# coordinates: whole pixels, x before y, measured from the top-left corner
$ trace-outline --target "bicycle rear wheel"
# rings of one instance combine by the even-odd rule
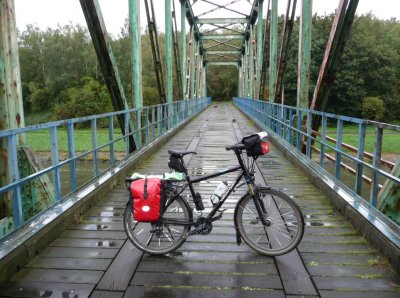
[[[161,220],[165,219],[174,220],[182,222],[189,222],[192,218],[190,207],[182,197],[178,196],[169,204],[159,221],[151,223],[136,221],[133,216],[132,203],[128,204],[125,210],[124,219],[124,229],[130,241],[139,249],[144,252],[155,255],[160,255],[169,253],[180,247],[186,239],[185,237],[189,230],[189,226],[171,223],[163,224]]]
[[[304,221],[302,213],[297,204],[287,195],[277,190],[264,188],[259,189],[259,198],[248,194],[241,199],[236,208],[235,217],[235,222],[241,236],[245,243],[255,251],[268,256],[278,256],[289,252],[297,246],[303,237],[304,229]],[[262,211],[262,215],[267,220],[267,225],[263,225],[255,204],[255,200],[259,201]]]

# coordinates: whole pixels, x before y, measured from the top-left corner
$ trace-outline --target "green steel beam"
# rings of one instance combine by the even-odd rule
[[[359,0],[340,0],[339,4],[332,27],[325,52],[323,61],[320,70],[312,101],[310,105],[310,109],[324,111],[327,101],[329,93],[332,87],[337,69],[340,59],[343,54],[345,45],[349,34]],[[313,126],[312,129],[318,131],[320,123],[320,118],[316,118],[313,122]]]
[[[277,56],[278,46],[277,42],[278,38],[278,0],[272,0],[271,11],[271,25],[270,40],[271,38],[270,47],[270,55],[269,78],[269,101],[274,103],[275,93],[275,89],[277,74]]]
[[[25,126],[23,106],[18,50],[14,0],[2,1],[0,8],[0,85],[1,89],[0,96],[0,130],[21,128]],[[8,166],[11,157],[9,153],[7,138],[0,138],[0,186],[6,185],[12,182],[12,171]],[[10,226],[12,223],[11,218],[13,214],[12,210],[13,203],[12,192],[0,196],[0,209],[1,219],[5,218],[9,218]],[[22,220],[22,214],[14,214],[14,227]],[[25,144],[25,137],[21,133],[16,145],[20,146]]]
[[[200,34],[200,40],[228,40],[226,39],[234,40],[244,40],[245,35],[243,34],[233,34],[229,35],[217,34],[219,35],[213,34]]]
[[[261,76],[262,67],[263,61],[263,1],[259,1],[258,6],[258,13],[257,34],[257,56],[256,60],[257,64],[256,87],[255,93],[255,98],[259,99],[260,92]]]
[[[196,17],[194,14],[192,7],[192,5],[189,0],[180,0],[181,3],[186,3],[187,7],[186,18],[190,26],[193,27],[194,31],[194,37],[195,39],[200,41],[200,50],[202,54],[203,48],[203,44],[201,40],[199,40],[200,33],[199,28],[199,26],[195,23]]]
[[[298,72],[297,100],[297,107],[302,108],[308,109],[309,105],[309,83],[311,70],[310,66],[311,60],[311,45],[312,23],[312,0],[302,0],[302,8],[301,12],[299,33]]]
[[[225,54],[230,55],[228,54],[235,55],[240,55],[243,53],[240,51],[232,51],[228,50],[224,51],[218,51],[204,50],[204,54],[211,55],[221,54]]]
[[[194,98],[194,85],[195,59],[195,51],[196,43],[194,36],[194,28],[192,25],[191,29],[191,33],[190,50],[191,51],[190,56],[191,57],[190,60],[190,89],[189,93],[190,95],[190,99]]]
[[[245,24],[249,22],[249,19],[247,18],[204,18],[202,19],[195,19],[194,23],[201,25],[205,24],[209,25],[218,24]]]
[[[165,33],[166,55],[165,57],[166,61],[166,97],[167,103],[173,103],[173,72],[172,63],[173,59],[172,54],[172,27],[171,4],[171,0],[165,0]]]
[[[81,5],[87,24],[97,56],[112,102],[115,111],[125,110],[129,108],[125,95],[121,79],[120,78],[117,66],[105,25],[98,0],[80,0]],[[125,135],[125,121],[123,116],[118,116],[118,121],[122,134]],[[130,152],[133,152],[136,148],[135,142],[132,136],[130,138]],[[131,132],[135,128],[131,125],[130,125]]]
[[[134,100],[134,108],[143,108],[142,87],[142,82],[141,78],[142,74],[141,44],[140,19],[140,2],[137,0],[129,0],[129,17],[130,27],[129,25],[130,33],[131,50],[132,64],[132,81]],[[140,121],[137,122],[140,123]]]
[[[187,63],[186,59],[187,53],[186,28],[186,20],[185,15],[186,17],[187,9],[186,2],[181,2],[181,49],[182,55],[181,60],[182,80],[182,87],[184,99],[188,98],[187,97],[186,88],[186,63]]]
[[[254,29],[252,25],[250,29],[249,49],[249,94],[250,98],[254,98],[254,53],[254,43],[255,45],[254,35],[253,33]]]
[[[212,66],[232,66],[239,67],[239,63],[238,62],[234,62],[218,61],[212,61],[210,62],[206,62],[206,65],[207,67]]]

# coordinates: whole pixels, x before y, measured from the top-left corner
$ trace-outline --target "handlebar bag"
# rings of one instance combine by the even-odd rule
[[[134,219],[140,222],[153,222],[158,220],[162,211],[164,203],[164,194],[162,180],[157,178],[146,178],[134,181],[130,183],[130,189],[133,200],[133,215]]]
[[[259,132],[259,133],[248,136],[243,138],[242,142],[245,146],[246,152],[248,156],[255,157],[269,153],[270,149],[268,138],[268,134],[265,132]]]

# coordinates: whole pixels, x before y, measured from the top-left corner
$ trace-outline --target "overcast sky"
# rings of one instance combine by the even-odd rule
[[[63,25],[71,22],[86,25],[79,0],[15,0],[17,24],[18,29],[23,31],[27,24],[35,24],[43,29],[48,27],[52,28],[56,28],[58,24]],[[128,16],[128,0],[99,0],[106,25],[108,31],[115,36],[118,35],[123,24],[124,19]],[[361,14],[371,12],[376,16],[383,19],[387,19],[394,17],[400,20],[400,0],[360,0],[358,5],[357,14]],[[333,13],[340,0],[313,0],[313,12],[323,15]],[[164,25],[164,0],[153,0],[156,11],[157,19],[157,24],[163,31]],[[245,12],[249,11],[250,4],[245,1],[229,6]],[[287,0],[278,0],[279,14],[283,14],[286,8]],[[142,19],[141,24],[143,28],[146,24],[144,4],[141,4]],[[193,7],[199,11],[206,6],[202,2],[197,2]],[[232,15],[226,15],[221,11],[216,12],[218,17],[232,17]],[[228,0],[214,0],[215,3],[223,4],[231,1]],[[180,12],[180,5],[178,0],[175,0],[177,12]],[[180,28],[180,13],[177,13],[178,21],[178,28]],[[301,5],[301,0],[298,0],[298,10]],[[215,17],[215,15],[210,15],[206,17]],[[265,0],[265,5],[269,1]]]

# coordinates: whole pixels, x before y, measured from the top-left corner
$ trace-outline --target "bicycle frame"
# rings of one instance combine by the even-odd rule
[[[186,167],[185,172],[187,182],[181,187],[180,191],[175,194],[172,198],[173,199],[180,195],[188,186],[192,196],[194,199],[196,196],[193,184],[196,183],[224,175],[232,172],[241,171],[238,175],[235,181],[228,189],[221,200],[213,207],[211,211],[206,218],[211,221],[214,221],[220,218],[214,216],[218,210],[219,210],[226,200],[235,189],[235,188],[244,177],[245,181],[249,188],[249,193],[254,196],[255,194],[253,186],[254,179],[252,179],[250,174],[247,168],[244,164],[240,154],[242,153],[238,150],[235,150],[235,154],[238,159],[239,165],[237,166],[230,167],[224,170],[199,177],[193,179],[189,176]],[[264,207],[260,204],[259,200],[255,196],[254,200],[256,208],[260,216],[261,220],[264,225],[267,225],[268,223],[263,215],[262,217]],[[192,226],[196,222],[191,222],[185,223],[179,222],[179,224],[187,225]],[[171,222],[171,219],[166,221]],[[172,222],[177,223],[177,220]]]

